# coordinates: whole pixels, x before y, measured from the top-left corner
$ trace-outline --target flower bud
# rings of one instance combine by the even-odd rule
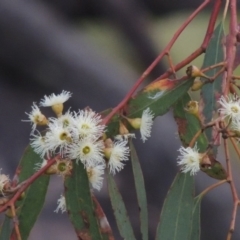
[[[193,65],[192,65],[188,67],[187,68],[186,73],[188,77],[206,77],[206,75],[202,73],[200,69],[197,67]]]
[[[130,125],[135,129],[140,129],[142,120],[141,118],[133,118],[135,119],[126,118]]]
[[[198,119],[199,117],[199,109],[198,102],[196,101],[189,101],[185,108],[184,107],[185,111],[186,111],[191,114],[197,117]]]
[[[194,91],[200,90],[205,83],[206,82],[202,81],[198,78],[196,78],[195,80],[194,78],[193,86],[192,84],[191,90]]]
[[[57,116],[57,117],[61,117],[62,116],[63,106],[64,108],[63,103],[57,103],[59,104],[55,104],[51,106],[52,109]]]
[[[129,133],[128,129],[126,127],[122,122],[121,120],[119,123],[119,131],[120,135],[124,135]]]
[[[48,120],[45,116],[46,115],[41,114],[39,115],[38,115],[35,117],[35,121],[36,125],[43,126],[48,125],[49,121]]]

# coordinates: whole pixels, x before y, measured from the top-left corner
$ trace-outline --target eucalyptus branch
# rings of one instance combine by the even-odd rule
[[[21,238],[22,240],[21,235],[19,230],[18,221],[16,214],[14,203],[13,202],[10,206],[12,218],[13,218],[15,232],[17,240],[21,240]]]
[[[123,108],[144,80],[156,66],[163,57],[165,55],[170,51],[173,45],[183,31],[188,25],[198,14],[200,12],[210,3],[210,0],[205,0],[189,17],[176,32],[173,37],[162,52],[160,54],[154,61],[144,72],[134,85],[132,89],[128,92],[124,99],[103,119],[103,124],[107,124],[114,115],[122,108]],[[215,23],[216,19],[214,18],[212,19],[214,20],[210,21],[208,31],[212,29],[211,34],[212,32],[214,27],[213,22]],[[209,42],[210,37],[209,35],[206,41],[205,39],[203,45],[205,45],[205,42]],[[217,4],[214,8],[219,8]],[[175,68],[175,72],[177,70],[176,66]],[[214,17],[215,17],[215,10],[214,13]]]
[[[39,177],[52,165],[54,164],[59,157],[57,156],[52,159],[48,160],[47,164],[37,172],[28,179],[25,181],[24,185],[22,185],[11,199],[6,203],[2,206],[0,208],[0,213],[4,211],[18,200],[18,199],[25,190]]]

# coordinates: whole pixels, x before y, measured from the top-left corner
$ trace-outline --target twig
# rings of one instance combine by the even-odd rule
[[[220,9],[222,1],[220,0],[216,0],[212,11],[208,26],[205,36],[205,37],[200,47],[191,54],[186,58],[176,65],[175,66],[174,70],[177,71],[182,68],[188,64],[203,53],[204,53],[207,47],[212,35],[214,28]],[[168,69],[167,72],[162,75],[156,79],[153,81],[155,81],[169,77],[172,73],[172,69]]]
[[[188,18],[181,26],[176,32],[173,37],[165,48],[160,54],[154,61],[146,70],[142,75],[137,81],[132,88],[127,94],[123,100],[103,119],[103,124],[107,124],[114,115],[116,113],[126,104],[133,94],[144,80],[150,73],[167,52],[168,53],[175,42],[183,31],[188,25],[197,15],[202,10],[209,4],[211,0],[205,0]],[[215,1],[220,3],[220,0]],[[212,24],[212,20],[209,24],[209,25]],[[208,29],[209,31],[209,27],[208,25]],[[207,39],[211,37],[209,35],[209,37]],[[175,70],[177,69],[175,66]],[[215,24],[215,19],[214,22]]]
[[[227,182],[226,178],[225,180],[222,180],[208,187],[204,190],[197,196],[199,196],[203,197],[204,196],[210,191],[219,186],[222,185],[222,184]]]
[[[21,236],[19,229],[17,216],[16,215],[14,203],[13,202],[10,206],[13,219],[15,232],[17,239],[17,240],[21,240],[22,239]]]
[[[212,69],[217,68],[215,67],[225,66],[226,62],[221,62],[210,66],[200,70],[202,71],[200,72],[205,72]]]

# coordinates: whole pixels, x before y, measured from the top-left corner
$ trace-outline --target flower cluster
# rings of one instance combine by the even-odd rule
[[[124,162],[128,160],[130,151],[128,144],[128,139],[136,136],[129,132],[126,126],[128,123],[134,128],[140,130],[142,140],[145,142],[150,135],[154,116],[149,107],[144,110],[141,118],[130,119],[123,116],[124,123],[120,121],[119,135],[113,136],[115,140],[110,138],[106,139],[106,127],[102,124],[103,120],[101,115],[88,108],[76,112],[68,110],[63,114],[64,104],[71,96],[71,92],[63,91],[58,95],[53,94],[49,96],[45,96],[40,102],[39,106],[33,102],[32,111],[28,114],[28,122],[32,123],[32,128],[30,140],[30,144],[36,153],[40,155],[43,161],[35,166],[36,171],[40,169],[46,165],[49,159],[57,155],[61,158],[45,171],[48,174],[58,174],[64,177],[71,174],[72,166],[72,159],[78,163],[80,162],[85,166],[90,184],[95,189],[100,190],[102,186],[104,171],[106,167],[111,174],[115,174],[123,169]],[[41,111],[39,107],[51,107],[56,116],[47,118]],[[65,212],[65,199],[62,195],[58,201],[59,207],[55,210]],[[36,126],[45,126],[44,131],[40,132]]]
[[[119,134],[114,141],[110,139],[105,140],[105,127],[102,123],[102,116],[88,108],[76,112],[68,110],[63,114],[64,104],[71,96],[71,92],[63,91],[58,95],[53,94],[49,96],[45,96],[40,102],[39,106],[33,102],[32,110],[28,115],[28,120],[32,125],[32,130],[30,140],[30,144],[36,153],[42,157],[43,161],[35,169],[39,169],[47,164],[47,159],[58,155],[65,159],[76,160],[77,162],[81,161],[84,165],[87,171],[89,177],[89,181],[94,189],[100,190],[102,185],[104,170],[107,165],[110,173],[114,174],[122,170],[124,166],[123,162],[128,160],[129,155],[128,138],[136,136],[130,133],[124,124],[120,122]],[[142,118],[134,118],[136,119],[125,118],[129,124],[136,129],[140,129],[141,137],[144,142],[150,135],[154,115],[149,108],[143,110]],[[48,118],[42,113],[39,107],[51,107],[56,116]],[[46,130],[41,133],[37,130],[37,126],[46,126]],[[67,164],[65,162],[61,164]]]

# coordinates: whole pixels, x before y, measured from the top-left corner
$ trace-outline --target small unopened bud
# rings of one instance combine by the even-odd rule
[[[185,111],[186,111],[195,116],[198,118],[199,118],[199,109],[198,102],[196,101],[189,101],[185,108],[184,107]]]
[[[135,119],[126,118],[127,120],[134,129],[140,129],[141,125],[141,121],[142,123],[141,118],[133,118]]]
[[[105,140],[104,144],[106,148],[112,148],[113,146],[113,141],[109,138]]]
[[[206,82],[202,81],[198,78],[196,78],[195,80],[194,78],[193,86],[192,84],[191,90],[194,91],[200,90],[205,83]]]
[[[193,65],[192,65],[188,67],[186,71],[187,76],[190,77],[194,77],[194,78],[198,77],[202,77],[208,79],[210,78],[202,72],[199,68]]]
[[[186,73],[188,77],[202,77],[204,75],[199,68],[193,65],[192,65],[188,67],[187,68]]]
[[[52,109],[57,116],[57,117],[61,117],[62,116],[62,112],[64,107],[63,103],[57,103],[59,104],[55,104],[51,106],[52,108]]]
[[[35,119],[35,121],[36,125],[43,126],[48,125],[49,121],[48,120],[45,116],[46,115],[41,114],[39,115],[37,115]]]
[[[206,153],[202,154],[201,153],[201,157],[200,164],[206,166],[211,166],[211,161],[209,157]]]
[[[125,125],[120,121],[119,124],[119,134],[122,135],[128,134],[129,132]]]
[[[108,147],[104,149],[104,156],[108,159],[110,159],[112,152],[113,148],[109,147]]]

